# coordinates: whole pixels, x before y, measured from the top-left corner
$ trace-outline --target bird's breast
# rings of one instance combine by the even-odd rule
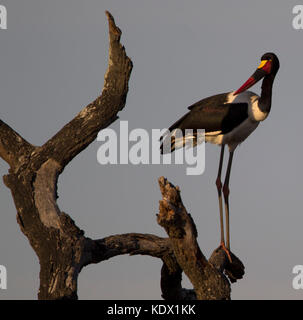
[[[248,115],[251,120],[259,122],[264,120],[268,117],[268,112],[264,112],[260,107],[259,102],[260,104],[260,97],[256,94],[250,91],[246,91],[234,97],[233,92],[230,93],[228,97],[228,103],[247,103],[248,107]]]
[[[234,129],[230,132],[224,135],[223,139],[223,143],[226,144],[236,144],[236,145],[242,142],[258,127],[259,123],[258,121],[253,121],[249,118],[247,118],[247,119]]]

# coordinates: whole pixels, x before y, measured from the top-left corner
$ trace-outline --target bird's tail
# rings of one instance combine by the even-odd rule
[[[178,128],[177,128],[172,131],[168,131],[164,133],[164,134],[160,139],[160,141],[162,141],[160,148],[161,152],[161,154],[165,154],[170,153],[176,150],[177,149],[184,147],[195,147],[198,143],[198,135],[196,130],[182,130]]]

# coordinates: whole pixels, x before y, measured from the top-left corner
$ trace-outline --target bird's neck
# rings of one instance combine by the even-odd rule
[[[269,75],[265,77],[262,83],[262,87],[261,96],[259,102],[259,108],[260,108],[262,112],[266,112],[269,113],[271,108],[272,96],[272,90],[274,79],[274,75]]]

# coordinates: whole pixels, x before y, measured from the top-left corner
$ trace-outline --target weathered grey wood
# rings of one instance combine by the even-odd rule
[[[159,206],[158,222],[166,231],[171,241],[175,257],[178,263],[190,280],[193,285],[197,298],[210,300],[217,299],[230,299],[230,293],[231,291],[229,282],[223,273],[225,268],[227,257],[222,254],[220,263],[215,265],[207,260],[201,251],[197,242],[197,229],[191,216],[187,212],[181,200],[179,188],[174,186],[163,177],[159,179],[160,188],[162,195],[162,199]],[[213,261],[217,260],[213,254]]]

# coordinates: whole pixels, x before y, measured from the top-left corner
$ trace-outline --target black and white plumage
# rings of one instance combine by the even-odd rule
[[[259,123],[267,117],[268,113],[264,113],[259,109],[257,103],[259,98],[256,94],[246,91],[238,95],[234,95],[234,92],[224,93],[209,97],[198,102],[187,108],[191,110],[168,129],[172,136],[175,129],[181,129],[183,132],[186,129],[205,129],[205,141],[218,145],[227,144],[230,150],[234,150],[238,144],[245,140],[251,132],[255,130]],[[173,140],[171,151],[181,147],[186,143],[187,136],[185,139],[178,141]],[[171,139],[169,134],[168,138]]]
[[[161,152],[173,151],[186,145],[187,140],[194,140],[192,146],[196,145],[195,138],[196,140],[195,130],[200,129],[205,129],[205,141],[214,144],[221,145],[221,152],[218,175],[216,182],[219,196],[221,236],[221,245],[230,258],[229,251],[230,246],[229,233],[229,205],[228,201],[229,189],[229,179],[234,149],[242,142],[257,128],[260,122],[266,119],[271,109],[272,88],[274,80],[279,68],[279,61],[277,57],[274,53],[265,53],[261,59],[261,63],[255,72],[238,90],[226,93],[219,94],[203,99],[188,107],[190,111],[172,125],[162,138]],[[228,145],[230,153],[226,176],[223,188],[225,202],[227,237],[227,245],[225,248],[221,192],[222,188],[221,178],[221,174],[225,145]],[[263,78],[261,96],[246,90]],[[174,132],[179,128],[184,134],[186,129],[192,129],[194,133],[188,136],[178,137],[174,138]]]

